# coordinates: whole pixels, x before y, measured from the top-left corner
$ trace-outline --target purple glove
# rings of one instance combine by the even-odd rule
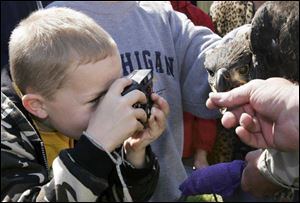
[[[214,193],[222,196],[223,197],[227,197],[231,196],[240,184],[242,172],[244,168],[244,161],[240,160],[233,160],[235,161],[225,163],[221,163],[209,166],[195,171],[180,185],[179,189],[182,191],[183,195],[189,196],[189,195],[212,194]]]

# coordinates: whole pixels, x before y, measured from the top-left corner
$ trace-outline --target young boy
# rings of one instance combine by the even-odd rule
[[[151,198],[152,202],[172,202],[180,200],[181,192],[178,187],[187,177],[186,172],[181,159],[183,150],[183,140],[184,136],[183,121],[183,111],[192,113],[195,116],[205,119],[214,119],[221,116],[218,111],[208,110],[205,104],[208,94],[211,90],[208,83],[207,74],[204,64],[205,51],[221,42],[222,42],[221,38],[205,27],[195,26],[185,15],[174,11],[170,3],[165,1],[149,2],[151,1],[120,1],[116,2],[106,1],[59,1],[51,3],[48,7],[67,7],[81,11],[91,17],[111,35],[118,45],[119,51],[121,55],[123,75],[127,75],[136,69],[153,69],[155,81],[153,90],[159,92],[168,102],[171,110],[167,122],[167,127],[162,137],[150,145],[158,158],[160,169],[159,181],[155,192]],[[235,36],[236,32],[230,34],[229,39]]]
[[[150,198],[157,183],[159,171],[159,165],[150,148],[149,144],[160,136],[165,129],[166,119],[169,109],[167,102],[156,94],[151,95],[154,105],[146,128],[141,124],[147,120],[146,112],[140,108],[132,108],[133,103],[146,103],[146,96],[136,89],[123,96],[121,94],[125,87],[131,84],[131,80],[124,78],[120,78],[122,69],[119,52],[115,43],[109,35],[91,19],[83,14],[66,8],[52,8],[35,12],[26,19],[22,21],[12,33],[9,44],[10,68],[13,87],[19,96],[18,98],[10,85],[1,88],[1,201],[131,201],[145,201]],[[77,140],[74,146],[73,140]]]

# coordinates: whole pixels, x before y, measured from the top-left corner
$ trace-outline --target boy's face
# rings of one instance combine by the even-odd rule
[[[117,79],[121,77],[121,61],[119,55],[119,51],[115,55],[107,57],[104,59],[93,64],[91,63],[79,66],[70,70],[66,77],[63,87],[56,92],[53,100],[44,102],[48,116],[48,121],[52,126],[53,128],[66,135],[73,138],[78,139],[84,130],[86,130],[91,114],[95,111],[101,96],[103,96],[113,82]]]

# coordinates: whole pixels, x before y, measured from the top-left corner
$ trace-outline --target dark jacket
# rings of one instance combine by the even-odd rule
[[[39,134],[27,113],[20,103],[20,99],[16,96],[11,88],[1,82],[1,190],[1,201],[86,201],[118,201],[123,199],[123,194],[121,185],[117,175],[115,165],[106,153],[95,146],[83,134],[73,149],[62,150],[53,163],[51,170],[48,168],[45,148]],[[156,186],[158,180],[159,168],[157,160],[149,147],[147,147],[146,154],[149,158],[146,167],[142,169],[135,169],[125,162],[121,166],[122,175],[129,189],[130,194],[134,201],[147,201],[151,196]],[[7,75],[2,72],[0,79],[7,82]]]

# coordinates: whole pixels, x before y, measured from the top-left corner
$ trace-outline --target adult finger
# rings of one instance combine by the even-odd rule
[[[255,117],[253,117],[247,113],[242,113],[242,114],[239,121],[240,125],[246,129],[250,132],[254,133],[262,131],[261,130],[259,123]]]
[[[240,106],[241,105],[246,104],[250,101],[251,92],[255,86],[259,85],[259,84],[263,80],[253,80],[239,87],[233,89],[227,92],[212,92],[208,95],[211,101],[215,106],[231,108],[232,107]]]
[[[217,105],[211,100],[213,99],[208,98],[206,102],[206,107],[209,109],[214,109],[219,108],[221,107]]]
[[[271,147],[270,143],[267,142],[264,137],[262,133],[261,132],[255,133],[249,132],[248,130],[241,126],[238,126],[235,131],[236,133],[239,137],[242,142],[252,147],[257,148],[267,148]]]
[[[234,113],[230,111],[226,111],[223,116],[221,120],[222,125],[226,128],[231,128],[237,125],[238,123],[238,117],[236,117]]]
[[[225,128],[229,128],[237,126],[241,117],[242,114],[245,113],[250,114],[248,115],[254,116],[255,114],[255,113],[252,107],[248,104],[242,106],[230,109],[227,110],[224,114],[221,120],[222,123]]]

